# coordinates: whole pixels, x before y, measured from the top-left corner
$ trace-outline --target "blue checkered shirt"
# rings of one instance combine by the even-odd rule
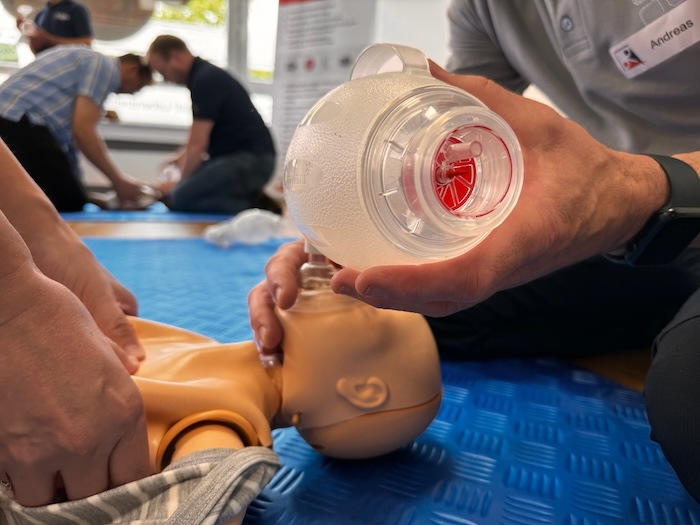
[[[30,122],[47,127],[67,153],[73,149],[72,120],[76,100],[79,95],[87,96],[100,107],[110,93],[117,91],[121,83],[120,69],[118,59],[107,57],[85,46],[57,46],[37,55],[35,60],[9,77],[0,87],[0,116],[16,122],[26,115]]]

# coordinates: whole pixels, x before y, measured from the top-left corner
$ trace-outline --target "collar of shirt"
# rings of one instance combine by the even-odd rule
[[[191,88],[192,79],[194,78],[196,73],[206,62],[206,61],[197,56],[193,60],[192,66],[189,73],[186,85],[188,89]]]

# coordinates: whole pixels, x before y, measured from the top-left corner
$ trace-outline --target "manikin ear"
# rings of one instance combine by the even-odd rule
[[[352,405],[363,410],[375,409],[385,404],[389,396],[389,388],[385,381],[375,376],[369,377],[347,377],[339,379],[336,384],[337,392]]]

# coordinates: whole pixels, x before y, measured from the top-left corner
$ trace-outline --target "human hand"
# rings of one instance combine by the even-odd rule
[[[157,186],[157,189],[163,196],[170,195],[177,185],[179,181],[169,180],[160,182]]]
[[[156,188],[164,195],[170,195],[181,180],[182,176],[180,167],[176,161],[171,161],[161,165],[158,177],[159,182]]]
[[[113,110],[106,110],[104,113],[103,117],[107,120],[111,122],[119,122],[120,118],[117,112]]]
[[[0,346],[3,350],[3,365],[0,369],[0,394],[7,402],[3,403],[3,422],[0,428],[0,478],[10,482],[17,502],[26,506],[44,505],[57,501],[57,487],[62,487],[70,500],[80,499],[151,474],[143,403],[136,385],[118,361],[110,345],[78,298],[65,287],[41,274],[33,264],[23,266],[1,279],[3,299],[0,303]]]
[[[103,207],[107,209],[134,210],[141,210],[146,208],[162,197],[161,192],[153,187],[144,184],[130,176],[126,175],[122,175],[118,180],[113,183],[114,193],[107,192],[107,197]]]
[[[522,193],[511,215],[480,244],[466,254],[449,260],[412,266],[388,266],[371,268],[361,272],[343,268],[333,278],[331,284],[334,291],[352,296],[378,307],[413,311],[432,316],[444,316],[479,303],[497,291],[516,286],[593,255],[621,248],[668,198],[668,184],[657,163],[650,158],[613,151],[593,139],[581,126],[557,114],[553,109],[509,92],[481,77],[451,75],[432,63],[431,72],[438,79],[468,91],[505,119],[515,132],[523,152],[525,171]]]
[[[44,275],[62,284],[74,293],[86,307],[103,333],[115,343],[114,350],[129,372],[134,373],[138,368],[138,363],[145,355],[134,330],[125,315],[138,315],[138,306],[136,298],[103,267],[79,238],[67,227],[52,228],[50,232],[43,233],[39,228],[24,235],[24,239],[31,252],[35,263]]]
[[[9,263],[8,248],[3,242],[14,243],[30,248],[23,257],[30,258],[46,276],[62,284],[74,293],[88,309],[104,334],[113,341],[115,350],[129,372],[134,373],[138,367],[138,360],[143,358],[144,351],[124,314],[137,315],[138,306],[135,297],[100,265],[92,254],[76,234],[61,218],[56,209],[43,192],[31,179],[1,140],[0,142],[0,183],[7,191],[0,194],[0,243],[3,247],[3,256],[0,263]]]
[[[266,279],[254,287],[248,295],[248,302],[250,322],[254,332],[254,338],[259,351],[265,354],[273,354],[280,351],[280,347],[283,337],[283,331],[282,326],[275,312],[275,307],[282,309],[287,309],[294,305],[299,291],[298,282],[298,272],[301,267],[308,259],[308,255],[304,250],[304,243],[302,239],[282,245],[274,255],[266,262],[265,271]]]

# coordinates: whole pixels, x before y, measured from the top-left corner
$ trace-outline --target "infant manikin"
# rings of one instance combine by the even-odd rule
[[[283,356],[281,360],[264,358],[262,363],[253,342],[222,345],[197,334],[136,319],[132,321],[147,351],[147,357],[134,378],[144,397],[154,468],[159,471],[172,461],[194,450],[224,445],[230,448],[272,445],[271,429],[293,425],[310,445],[322,454],[342,458],[368,458],[393,451],[415,438],[429,425],[439,408],[442,393],[438,353],[431,331],[422,316],[411,313],[377,309],[351,298],[333,293],[327,286],[331,268],[322,257],[312,256],[312,260],[300,270],[302,289],[292,309],[277,312],[284,329]]]
[[[150,507],[170,508],[161,512],[162,520],[148,523],[240,523],[247,506],[271,478],[279,464],[272,449],[272,429],[294,425],[305,440],[320,453],[339,458],[366,458],[394,451],[418,436],[432,422],[441,402],[441,379],[436,345],[426,321],[418,314],[378,309],[323,288],[302,290],[293,309],[277,312],[284,327],[283,358],[261,360],[253,341],[223,345],[203,336],[171,326],[134,318],[130,319],[148,355],[134,378],[144,398],[152,464],[157,477],[174,471],[177,479],[186,479],[193,485],[186,490],[172,479],[166,482],[166,495]],[[127,523],[146,511],[135,506],[118,519],[98,523]],[[27,509],[5,499],[0,501],[2,512],[21,509],[23,514],[49,508]],[[144,488],[145,479],[137,489],[149,493],[162,489]],[[104,497],[126,487],[119,487],[98,495]],[[216,500],[210,506],[201,507],[202,500]],[[79,501],[50,506],[55,510]],[[133,499],[134,490],[127,487],[127,496]],[[172,503],[173,492],[177,493],[177,503]]]

